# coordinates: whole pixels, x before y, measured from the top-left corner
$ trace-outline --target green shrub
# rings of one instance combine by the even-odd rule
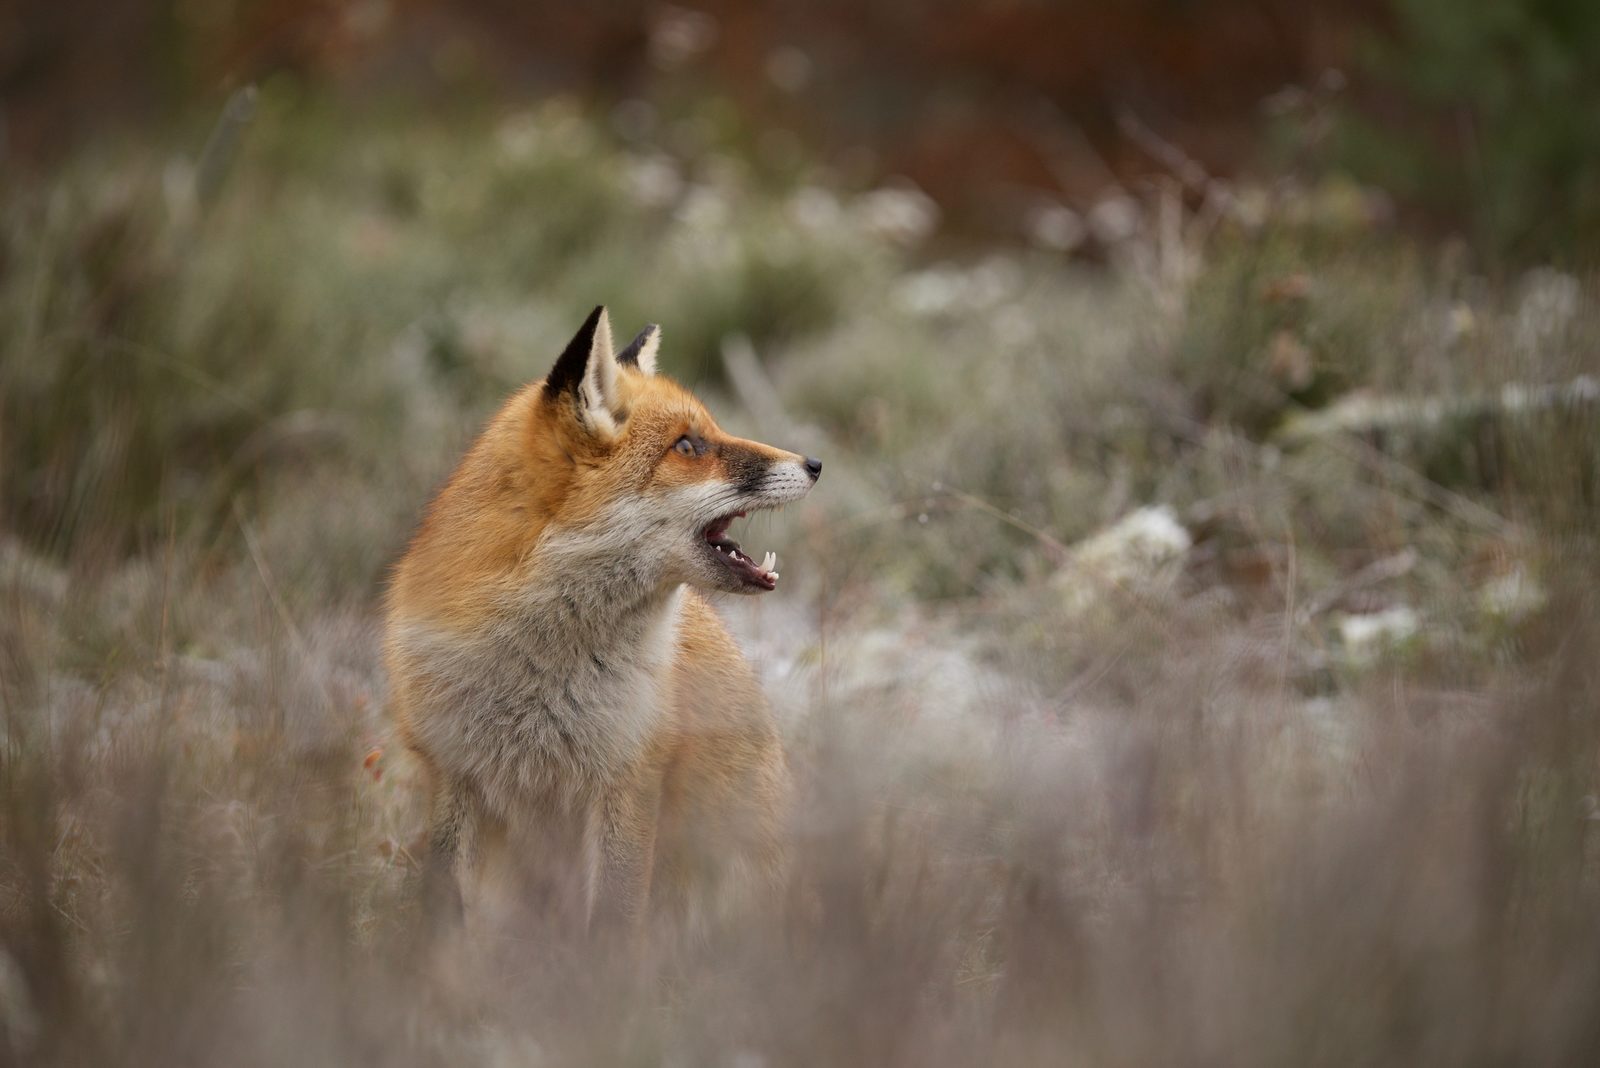
[[[1481,250],[1524,262],[1550,256],[1589,263],[1600,231],[1600,7],[1583,0],[1501,0],[1466,5],[1452,0],[1393,0],[1394,31],[1371,47],[1369,69],[1380,90],[1371,104],[1344,124],[1340,145],[1341,158],[1363,176],[1433,213],[1467,222]]]

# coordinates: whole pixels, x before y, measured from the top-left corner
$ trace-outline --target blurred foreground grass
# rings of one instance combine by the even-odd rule
[[[1596,869],[1600,698],[1594,530],[1600,506],[1600,315],[1592,282],[1545,270],[1497,282],[1372,227],[1343,186],[1256,195],[1260,210],[1194,214],[1154,196],[1097,271],[1019,249],[934,251],[916,194],[757,176],[729,157],[689,162],[609,143],[575,108],[360,123],[269,101],[214,196],[184,155],[131,145],[84,156],[45,183],[7,179],[0,254],[0,1051],[29,1063],[1327,1064],[1589,1064],[1600,1054],[1600,869]],[[666,369],[697,385],[732,427],[827,458],[821,492],[746,539],[781,551],[785,591],[725,607],[769,680],[800,782],[794,895],[689,932],[662,931],[643,963],[609,960],[555,931],[514,932],[453,962],[426,957],[410,892],[418,818],[405,761],[387,742],[374,616],[383,573],[431,488],[500,396],[545,369],[585,310],[607,302],[620,328],[662,322]]]

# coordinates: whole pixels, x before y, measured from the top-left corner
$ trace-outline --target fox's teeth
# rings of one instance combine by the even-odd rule
[[[761,567],[761,571],[769,571],[776,565],[776,558],[774,552],[768,551],[764,555]]]
[[[780,577],[779,572],[773,571],[768,573],[768,577],[774,581],[777,581]]]

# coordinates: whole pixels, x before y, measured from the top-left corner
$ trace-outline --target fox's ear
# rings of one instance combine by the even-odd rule
[[[607,433],[616,431],[615,411],[618,407],[617,382],[618,369],[608,317],[604,306],[596,306],[561,355],[545,380],[544,391],[547,398],[556,400],[569,395],[575,400],[580,416],[592,430]]]
[[[660,327],[653,323],[647,325],[617,356],[618,364],[631,364],[647,375],[655,375],[657,357],[660,341]]]

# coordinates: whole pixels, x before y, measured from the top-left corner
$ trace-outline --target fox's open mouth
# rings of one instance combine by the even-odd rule
[[[740,580],[750,586],[766,590],[774,590],[779,576],[776,570],[776,554],[768,551],[760,564],[744,553],[737,542],[727,535],[728,529],[734,519],[746,516],[746,511],[740,511],[718,518],[703,529],[702,536],[719,560]]]

